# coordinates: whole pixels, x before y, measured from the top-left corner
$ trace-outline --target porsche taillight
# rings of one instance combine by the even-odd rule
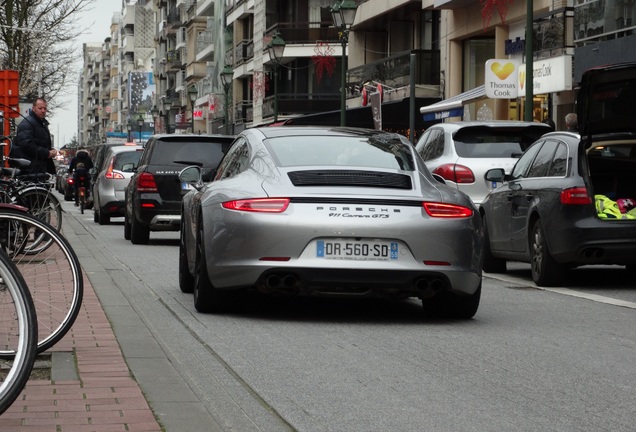
[[[423,206],[427,214],[432,217],[439,218],[467,218],[473,216],[473,210],[470,208],[458,205],[441,203],[435,202],[424,202]]]
[[[222,203],[222,207],[227,209],[241,211],[271,213],[283,213],[288,207],[290,200],[289,198],[259,198],[257,199],[253,199],[233,200]]]
[[[158,190],[156,182],[153,174],[146,172],[142,172],[139,176],[137,180],[137,190],[141,192],[157,192]]]

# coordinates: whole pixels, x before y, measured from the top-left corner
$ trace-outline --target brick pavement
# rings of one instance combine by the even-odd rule
[[[130,373],[110,324],[89,280],[84,276],[84,294],[82,307],[75,323],[67,335],[47,352],[52,355],[52,377],[45,380],[37,379],[29,380],[26,387],[16,401],[0,418],[0,432],[79,432],[144,431],[162,431],[139,386]],[[62,374],[62,379],[56,379],[56,362],[64,358],[68,359],[67,372]]]

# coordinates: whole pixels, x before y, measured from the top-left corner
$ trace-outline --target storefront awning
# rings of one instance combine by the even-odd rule
[[[420,108],[420,112],[423,116],[424,121],[430,121],[439,120],[450,117],[461,117],[463,114],[463,109],[464,105],[486,97],[484,84],[473,89],[449,98],[433,104],[426,106]]]

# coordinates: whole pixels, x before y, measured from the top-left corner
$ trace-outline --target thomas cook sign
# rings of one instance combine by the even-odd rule
[[[512,99],[517,98],[519,85],[518,76],[519,63],[517,60],[505,59],[491,59],[486,62],[485,73],[485,93],[487,97],[498,99]]]

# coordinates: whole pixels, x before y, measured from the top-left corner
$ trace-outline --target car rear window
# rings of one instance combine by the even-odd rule
[[[113,169],[121,171],[124,165],[129,164],[137,165],[141,155],[141,151],[132,151],[120,153],[116,155],[113,164]]]
[[[279,166],[356,166],[407,170],[411,171],[415,168],[411,149],[398,140],[384,141],[375,141],[366,137],[331,137],[327,139],[320,136],[294,136],[290,137],[280,137],[267,140],[266,144]]]
[[[531,144],[537,140],[544,134],[548,132],[550,128],[538,127],[508,128],[490,128],[478,127],[476,128],[463,128],[456,132],[454,136],[455,147],[458,155],[465,158],[503,158],[520,157]]]
[[[220,142],[200,141],[196,142],[180,141],[158,141],[151,156],[153,164],[160,165],[174,165],[175,161],[184,162],[201,162],[204,166],[216,168],[231,143],[227,142]]]

